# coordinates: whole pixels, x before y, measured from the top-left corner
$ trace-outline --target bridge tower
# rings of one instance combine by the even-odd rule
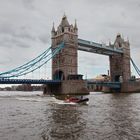
[[[129,41],[124,41],[124,40],[119,33],[116,37],[116,39],[114,43],[114,48],[122,48],[123,50],[123,54],[115,54],[111,56],[110,56],[109,60],[110,58],[110,69],[111,81],[117,81],[115,82],[119,81],[126,82],[130,79],[131,75],[130,64],[130,46]]]
[[[69,23],[66,16],[64,15],[62,18],[60,25],[58,26],[56,30],[55,29],[54,24],[51,32],[52,38],[52,50],[54,50],[60,44],[63,42],[64,42],[64,47],[52,60],[52,79],[55,80],[61,80],[61,84],[56,86],[54,85],[46,85],[46,87],[44,87],[44,93],[59,94],[70,94],[68,95],[75,94],[89,94],[89,92],[86,86],[86,84],[84,80],[82,79],[82,75],[78,74],[77,70],[78,66],[77,62],[78,48],[78,30],[76,22],[76,20],[74,25],[70,24]]]
[[[52,34],[52,49],[54,49],[58,46],[57,45],[63,42],[65,43],[65,46],[63,50],[52,59],[52,78],[55,80],[66,80],[70,74],[77,74],[77,59],[78,41],[78,30],[77,26],[76,21],[74,27],[71,23],[71,26],[68,21],[66,16],[64,15],[59,26],[58,26],[56,31],[53,24],[53,26],[51,34]]]

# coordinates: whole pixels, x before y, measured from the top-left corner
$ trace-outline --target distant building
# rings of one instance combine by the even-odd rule
[[[106,81],[110,81],[110,76],[108,75],[103,74],[99,75],[95,78],[89,80],[98,81],[103,81],[101,82],[105,81],[108,82]],[[88,85],[87,87],[90,92],[97,91],[102,91],[103,90],[103,86],[92,84]]]
[[[19,91],[32,91],[33,89],[31,85],[32,84],[21,84],[23,85],[19,85],[16,90]]]

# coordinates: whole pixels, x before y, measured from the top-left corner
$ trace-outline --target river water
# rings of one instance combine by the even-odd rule
[[[40,92],[13,92],[1,91],[0,94],[0,140],[140,140],[140,94],[112,94],[94,93],[88,94],[89,102],[87,105],[71,104],[64,103],[63,101],[50,96],[42,97],[44,96],[37,96],[43,94]]]

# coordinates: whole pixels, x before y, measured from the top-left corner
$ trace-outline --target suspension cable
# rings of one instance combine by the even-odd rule
[[[22,76],[32,72],[38,69],[44,65],[50,60],[54,57],[55,57],[55,56],[60,50],[64,48],[64,43],[62,43],[57,47],[56,47],[52,52],[48,54],[48,53],[50,49],[50,48],[46,50],[44,54],[44,52],[40,55],[34,59],[23,65],[7,72],[1,73],[0,76],[1,74],[3,79],[4,78],[8,78]],[[40,63],[38,67],[38,65],[34,68],[32,67],[39,63],[41,62],[41,65]],[[8,76],[7,74],[12,74]],[[4,75],[6,75],[6,76],[2,76]],[[29,69],[32,68],[31,70]],[[34,61],[36,62],[33,62]],[[16,72],[18,73],[15,73]]]
[[[139,69],[132,59],[131,57],[130,59],[134,68],[139,76],[140,76],[140,70]]]
[[[51,47],[50,47],[38,56],[30,61],[16,68],[6,72],[0,73],[0,75],[8,74],[14,72],[18,71],[19,70],[27,67],[31,65],[30,63],[34,62],[35,61],[40,58],[40,59],[46,54],[50,51]]]

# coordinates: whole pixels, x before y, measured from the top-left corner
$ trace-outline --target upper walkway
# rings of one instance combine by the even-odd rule
[[[94,42],[81,39],[78,39],[78,43],[79,47],[78,45],[78,50],[89,52],[94,53],[106,55],[121,54],[123,54],[123,48],[117,48],[113,46],[115,45],[106,46],[108,45],[96,43]]]

